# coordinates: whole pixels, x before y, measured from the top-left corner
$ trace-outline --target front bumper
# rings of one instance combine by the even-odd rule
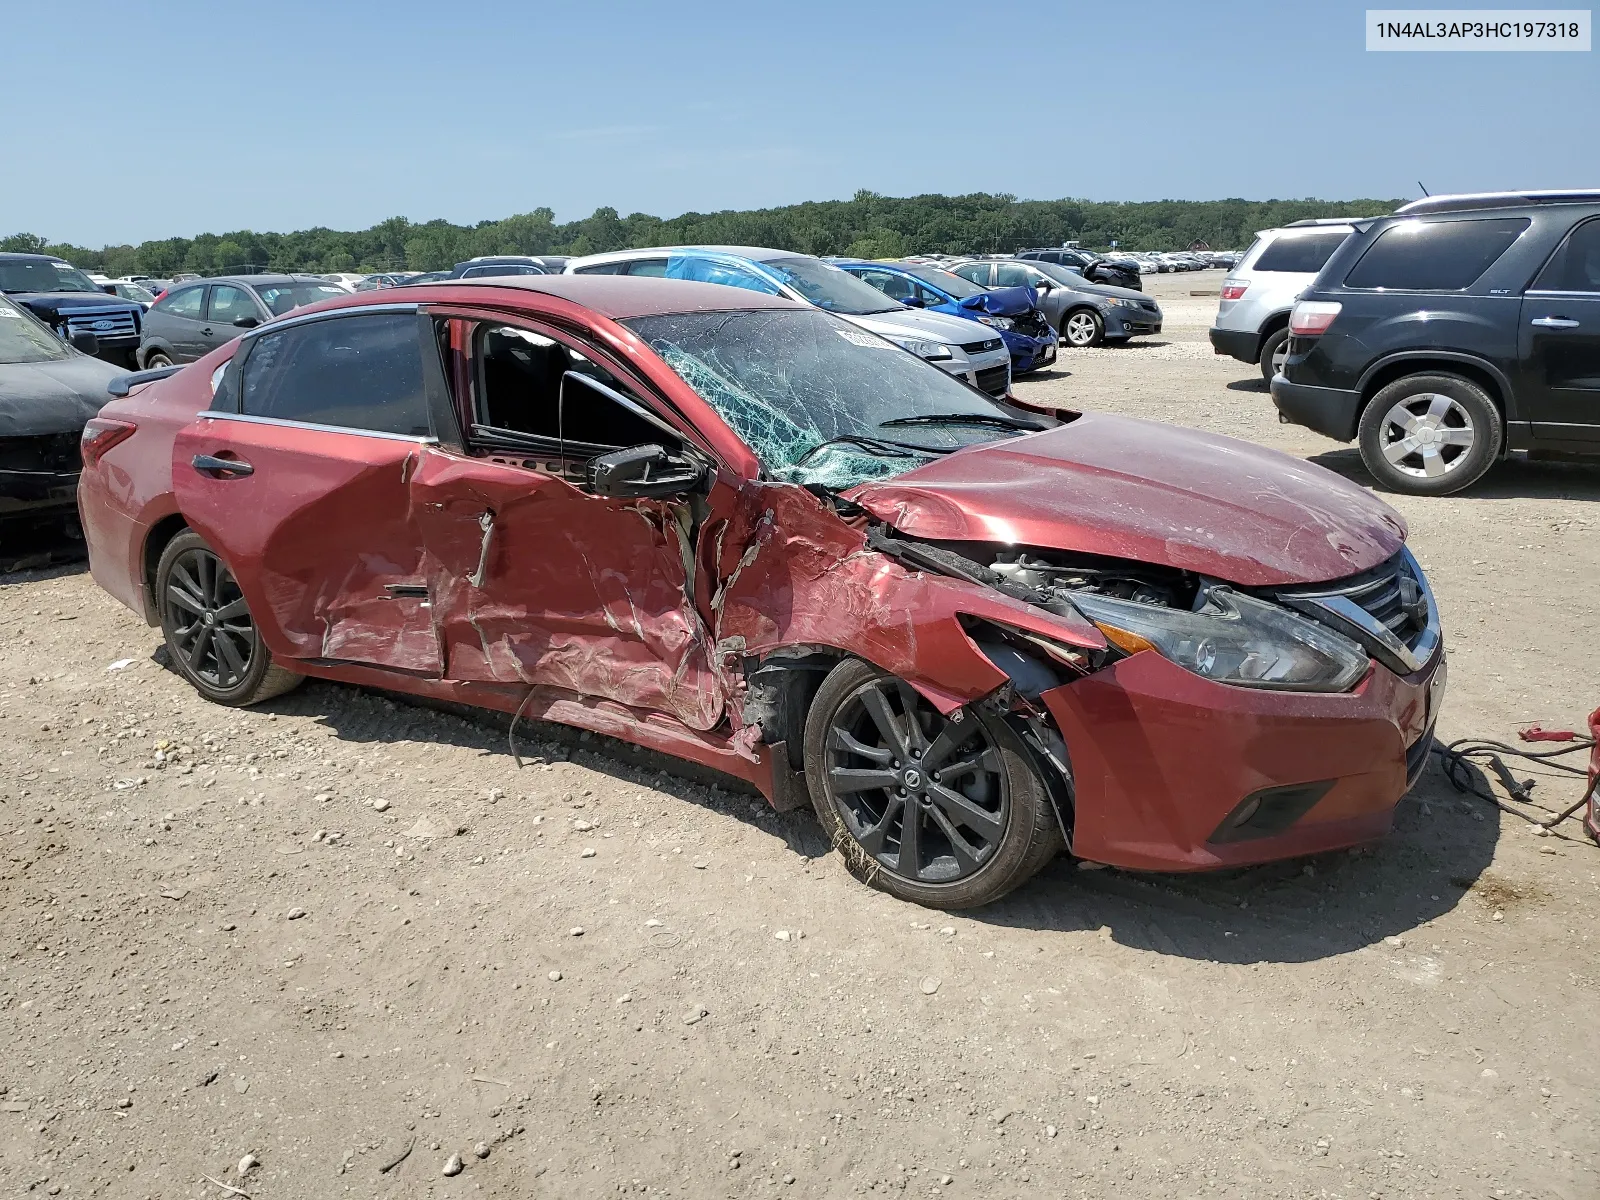
[[[1105,337],[1109,339],[1120,339],[1140,335],[1157,334],[1161,332],[1163,316],[1159,309],[1153,311],[1143,308],[1132,309],[1119,305],[1112,305],[1100,311],[1105,325]]]
[[[1389,830],[1394,808],[1425,765],[1431,729],[1443,696],[1444,654],[1442,647],[1423,669],[1403,679],[1376,664],[1365,681],[1350,693],[1322,694],[1259,690],[1217,684],[1183,670],[1151,651],[1140,652],[1080,681],[1044,692],[1042,698],[1066,741],[1074,775],[1074,853],[1080,858],[1133,869],[1181,871],[1236,867],[1350,847],[1380,838]],[[1285,828],[1262,833],[1221,828],[1247,799],[1267,789],[1304,792],[1308,806]]]
[[[70,515],[76,513],[76,493],[79,477],[78,472],[68,472],[0,469],[0,517]]]
[[[1226,329],[1213,326],[1208,331],[1210,341],[1216,354],[1229,356],[1239,361],[1251,364],[1258,362],[1260,338],[1255,331]]]
[[[1335,440],[1349,442],[1355,438],[1362,396],[1358,391],[1292,383],[1281,373],[1274,376],[1270,385],[1271,397],[1282,416],[1292,423],[1302,425]]]
[[[1057,355],[1057,339],[1052,331],[1047,337],[1037,338],[1018,332],[1001,330],[1000,335],[1010,356],[1011,370],[1013,375],[1044,368],[1055,363]]]

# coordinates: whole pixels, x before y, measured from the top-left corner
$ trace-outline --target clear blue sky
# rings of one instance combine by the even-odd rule
[[[835,0],[562,4],[482,0],[165,3],[9,0],[0,19],[0,77],[10,114],[0,127],[0,234],[25,231],[88,246],[235,229],[362,228],[389,216],[473,222],[549,205],[563,221],[605,206],[660,215],[847,197],[860,187],[894,195],[994,191],[1030,198],[1411,197],[1419,178],[1433,191],[1600,184],[1600,62],[1586,54],[1367,54],[1361,3],[1209,3],[1130,0],[876,4]]]

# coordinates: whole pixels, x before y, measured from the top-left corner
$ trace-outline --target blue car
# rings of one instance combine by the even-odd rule
[[[1052,365],[1057,357],[1057,334],[1038,305],[1037,294],[1030,287],[985,288],[935,266],[911,263],[832,259],[834,265],[857,276],[888,296],[907,305],[978,321],[996,329],[1010,352],[1013,376]]]

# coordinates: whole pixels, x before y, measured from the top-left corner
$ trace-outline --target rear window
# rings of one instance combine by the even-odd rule
[[[1264,250],[1252,266],[1251,270],[1316,274],[1351,232],[1346,229],[1337,229],[1324,232],[1281,236],[1273,240]]]
[[[1344,286],[1355,289],[1462,290],[1472,285],[1510,246],[1531,223],[1526,217],[1432,222],[1406,221],[1388,227],[1373,241],[1344,280]]]

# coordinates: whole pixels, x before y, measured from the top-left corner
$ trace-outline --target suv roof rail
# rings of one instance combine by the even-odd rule
[[[1402,205],[1395,213],[1409,215],[1506,207],[1528,204],[1593,203],[1600,202],[1600,189],[1566,189],[1562,190],[1530,190],[1510,192],[1488,192],[1430,196]]]
[[[1346,225],[1355,220],[1371,218],[1340,217],[1336,218],[1310,218],[1294,221],[1280,227],[1285,229],[1307,227],[1334,225]]]

